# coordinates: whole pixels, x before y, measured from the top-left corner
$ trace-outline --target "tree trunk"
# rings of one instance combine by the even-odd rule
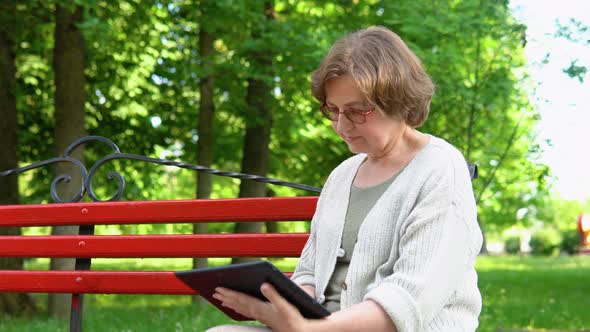
[[[14,169],[18,167],[16,89],[15,76],[16,72],[15,61],[15,31],[16,3],[12,1],[0,3],[0,143],[0,170]],[[0,312],[12,315],[32,313],[36,311],[35,304],[29,294],[19,293],[0,293]],[[18,178],[15,174],[7,177],[0,177],[0,204],[19,204]],[[23,258],[0,258],[0,270],[23,270]],[[0,227],[0,236],[9,235],[20,235],[20,227]]]
[[[263,80],[258,78],[249,78],[246,98],[248,110],[246,118],[246,131],[244,141],[241,173],[267,176],[269,164],[269,147],[272,122],[272,114],[270,106],[271,92],[272,87]],[[266,193],[266,185],[260,182],[250,181],[241,181],[239,197],[263,197]],[[250,59],[254,67],[258,68],[268,76],[271,76],[272,56],[268,51],[253,52]],[[235,233],[258,233],[262,231],[264,223],[260,222],[236,223]],[[265,20],[274,20],[274,6],[273,1],[264,1],[264,8]],[[255,260],[251,258],[234,258],[232,263],[238,263]],[[254,30],[252,35],[254,39],[261,38],[261,31]],[[266,22],[261,26],[267,26]]]
[[[82,34],[76,25],[82,21],[82,8],[78,6],[72,7],[73,11],[56,4],[55,19],[55,45],[53,55],[53,65],[55,77],[55,146],[57,154],[62,154],[69,144],[85,135],[84,124],[84,106],[86,98],[84,70],[85,49]],[[56,174],[67,174],[71,176],[71,180],[67,185],[62,183],[59,187],[58,194],[62,200],[70,200],[81,188],[81,175],[78,169],[70,164],[62,163],[55,167]],[[71,294],[50,294],[48,305],[49,316],[65,319],[69,318]],[[74,270],[74,259],[51,259],[51,270]],[[52,235],[78,234],[78,226],[61,226],[52,228]],[[79,147],[71,156],[82,161],[83,155],[83,147]]]
[[[278,233],[279,231],[279,225],[277,222],[271,221],[267,221],[269,222],[265,222],[266,233]],[[276,195],[274,191],[272,189],[268,188],[267,189],[267,197],[275,197]]]
[[[199,85],[200,91],[200,104],[198,124],[197,159],[197,164],[207,167],[211,167],[213,160],[213,152],[214,142],[213,123],[215,107],[213,99],[214,93],[213,69],[214,43],[215,38],[212,32],[206,30],[204,19],[203,19],[200,26],[199,39],[199,47],[203,70],[201,76]],[[197,190],[196,194],[198,199],[206,199],[210,198],[212,187],[212,174],[209,173],[197,172]],[[197,223],[193,225],[193,234],[206,234],[208,231],[208,223]],[[193,268],[201,268],[209,266],[207,258],[193,258]],[[211,4],[206,2],[201,2],[201,17],[206,17],[206,6]],[[194,302],[201,305],[207,302],[197,295]]]

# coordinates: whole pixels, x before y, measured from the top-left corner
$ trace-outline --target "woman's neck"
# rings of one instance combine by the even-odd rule
[[[398,165],[401,163],[405,164],[407,159],[411,160],[416,153],[428,142],[428,136],[419,132],[419,131],[406,125],[399,135],[393,137],[385,147],[385,148],[376,153],[367,153],[367,158],[366,163],[376,166]]]
[[[413,128],[408,128],[391,146],[386,153],[376,155],[367,154],[367,158],[359,168],[353,182],[356,187],[362,188],[379,184],[383,182],[402,171],[422,149],[429,141],[429,136],[421,133]]]

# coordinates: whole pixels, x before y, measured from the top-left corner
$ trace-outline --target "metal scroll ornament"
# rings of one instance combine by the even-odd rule
[[[46,166],[47,165],[66,162],[75,165],[80,171],[82,178],[81,188],[77,194],[69,200],[65,200],[57,195],[57,187],[60,182],[70,183],[72,177],[68,174],[61,174],[56,176],[53,180],[51,184],[50,192],[52,200],[59,203],[74,202],[79,202],[87,192],[92,201],[115,201],[120,200],[124,192],[126,182],[122,175],[116,172],[108,172],[107,179],[111,181],[116,180],[118,184],[116,193],[111,197],[105,200],[99,199],[94,192],[92,179],[99,168],[110,161],[118,159],[136,160],[146,162],[186,169],[245,180],[250,180],[295,188],[319,193],[322,188],[264,177],[256,175],[222,171],[198,165],[190,164],[168,160],[154,158],[132,154],[121,153],[118,147],[110,140],[101,136],[88,136],[77,140],[70,145],[66,150],[63,155],[20,168],[8,170],[0,172],[0,176],[5,176],[22,173],[30,170]],[[112,148],[113,152],[94,163],[89,171],[81,161],[72,157],[71,154],[77,147],[91,141],[100,141]]]

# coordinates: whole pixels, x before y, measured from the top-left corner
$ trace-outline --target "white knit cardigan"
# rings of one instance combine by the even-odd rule
[[[474,196],[466,162],[460,152],[444,140],[431,136],[429,142],[404,169],[371,209],[362,223],[345,281],[347,286],[341,295],[341,310],[366,300],[373,300],[381,306],[391,318],[399,332],[438,331],[475,331],[481,309],[481,297],[477,284],[477,275],[473,264],[482,244],[482,236],[477,220]],[[325,302],[324,292],[334,269],[341,240],[352,182],[360,165],[366,158],[366,154],[358,154],[345,161],[331,173],[322,190],[312,222],[310,238],[306,244],[292,279],[298,284],[315,286],[317,300]]]

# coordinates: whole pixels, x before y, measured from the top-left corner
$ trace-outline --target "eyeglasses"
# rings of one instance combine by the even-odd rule
[[[375,110],[374,106],[368,110],[364,110],[366,111],[350,108],[340,111],[336,108],[329,106],[324,102],[320,108],[321,113],[328,119],[332,121],[338,121],[341,112],[347,119],[356,124],[362,124],[366,122],[366,117],[370,114]]]

